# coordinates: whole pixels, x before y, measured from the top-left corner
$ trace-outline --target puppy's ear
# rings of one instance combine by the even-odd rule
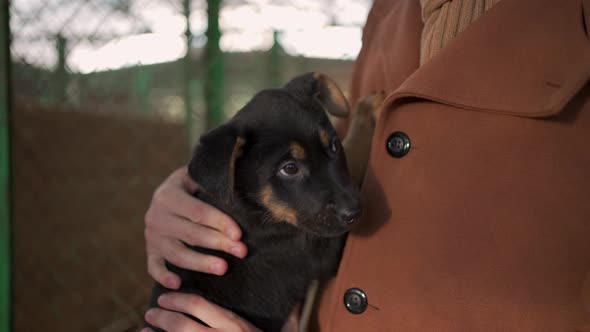
[[[230,203],[232,199],[234,191],[234,182],[236,162],[242,154],[245,139],[239,134],[239,130],[233,124],[229,123],[212,130],[200,138],[199,144],[196,148],[188,167],[189,175],[202,187],[205,192],[218,198],[226,203]]]
[[[297,77],[286,84],[285,88],[288,90],[302,92],[313,97],[323,107],[325,111],[332,115],[340,117],[347,117],[350,112],[349,104],[341,90],[333,80],[323,73],[316,72],[312,72]]]

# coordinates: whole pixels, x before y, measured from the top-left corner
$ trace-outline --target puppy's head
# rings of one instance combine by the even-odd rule
[[[228,122],[203,136],[189,167],[189,174],[222,204],[231,209],[232,204],[239,202],[261,212],[262,217],[259,221],[261,228],[270,223],[287,223],[307,232],[321,236],[337,236],[345,233],[360,214],[360,195],[350,179],[342,146],[326,114],[348,116],[349,107],[340,89],[325,75],[318,73],[308,73],[294,79],[281,89],[265,90],[259,93]]]

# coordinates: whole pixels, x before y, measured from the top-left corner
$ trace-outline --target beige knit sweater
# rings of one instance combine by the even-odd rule
[[[420,0],[422,8],[422,18],[424,25],[421,41],[421,53],[420,64],[422,65],[431,58],[451,40],[461,32],[471,23],[477,19],[500,0]]]

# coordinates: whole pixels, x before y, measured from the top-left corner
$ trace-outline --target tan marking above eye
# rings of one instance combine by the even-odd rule
[[[329,135],[326,130],[322,129],[319,130],[319,135],[321,143],[325,146],[323,147],[329,148],[330,143],[330,139]]]
[[[273,219],[280,221],[284,221],[293,225],[297,225],[297,214],[295,210],[290,207],[284,202],[280,201],[275,195],[271,185],[267,185],[260,191],[259,197],[261,202],[267,209],[270,213]]]
[[[304,160],[306,157],[306,152],[302,145],[298,144],[300,143],[292,142],[290,145],[290,151],[293,158],[300,160]]]

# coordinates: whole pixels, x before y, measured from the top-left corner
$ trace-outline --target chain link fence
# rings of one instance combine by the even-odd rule
[[[153,283],[146,272],[143,233],[143,217],[155,188],[170,172],[188,161],[190,148],[201,133],[212,124],[204,88],[212,82],[205,56],[206,26],[198,24],[207,14],[207,1],[159,0],[13,0],[9,5],[11,46],[11,79],[12,115],[11,119],[12,219],[12,325],[14,331],[132,331],[141,326]],[[221,118],[228,117],[260,89],[276,85],[301,72],[318,69],[326,72],[346,87],[351,69],[351,61],[321,60],[287,55],[278,43],[275,31],[274,45],[266,51],[223,53],[222,79],[214,89],[222,94]],[[125,59],[125,52],[136,53],[141,41],[141,59]],[[164,60],[150,59],[150,53],[164,52]],[[248,2],[226,0],[223,7]],[[162,16],[177,17],[173,22],[160,22]],[[167,33],[169,28],[182,33]]]
[[[111,70],[75,63],[73,55],[87,49],[106,47],[115,40],[149,31],[150,23],[133,11],[133,6],[167,6],[173,11],[178,10],[174,3],[109,1],[13,1],[10,8],[13,108],[12,116],[13,242],[13,331],[132,331],[141,326],[143,312],[152,284],[146,273],[142,229],[143,215],[155,186],[172,170],[185,162],[189,150],[182,101],[182,89],[176,79],[183,70],[179,61],[155,65],[132,65],[120,70]]]

